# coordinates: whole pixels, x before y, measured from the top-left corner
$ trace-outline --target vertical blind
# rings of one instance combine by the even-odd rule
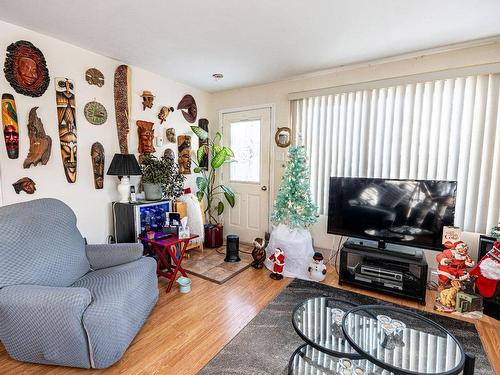
[[[364,90],[356,90],[291,100],[291,119],[296,138],[305,145],[311,169],[311,191],[322,215],[327,212],[329,176],[416,179],[457,180],[457,192],[455,224],[467,231],[484,232],[498,223],[500,218],[500,74],[485,74],[396,85]]]

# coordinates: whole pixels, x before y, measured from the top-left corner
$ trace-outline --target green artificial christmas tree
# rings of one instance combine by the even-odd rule
[[[286,165],[284,174],[271,217],[271,221],[276,225],[283,224],[292,229],[297,228],[305,228],[317,222],[317,206],[312,200],[310,189],[310,182],[309,169],[307,163],[305,151],[302,146],[290,146],[288,153],[288,159]]]

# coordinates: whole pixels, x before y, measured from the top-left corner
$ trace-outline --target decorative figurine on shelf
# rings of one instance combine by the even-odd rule
[[[163,124],[164,120],[165,122],[170,113],[174,111],[174,108],[172,107],[162,106],[158,115],[158,119],[160,120],[160,124]]]
[[[37,115],[37,111],[38,107],[33,107],[29,113],[29,118],[27,126],[28,128],[28,133],[30,141],[30,146],[28,154],[23,164],[23,168],[28,168],[32,165],[37,166],[40,161],[42,165],[46,165],[51,155],[51,150],[52,140],[50,136],[46,135],[42,121]]]
[[[481,311],[483,307],[482,300],[482,296],[472,293],[467,293],[463,291],[459,291],[456,296],[456,301],[455,310],[460,313],[467,313],[477,311]]]
[[[284,269],[285,261],[285,255],[283,250],[278,247],[274,249],[274,253],[270,255],[268,259],[274,263],[273,270],[273,271],[270,275],[271,278],[275,280],[279,280],[283,279],[283,275],[282,274]]]
[[[454,243],[446,241],[445,245],[446,249],[435,257],[438,262],[438,269],[437,271],[439,279],[438,291],[441,291],[449,286],[452,280],[459,279],[460,281],[467,280],[469,277],[468,268],[473,266],[474,262],[468,253],[468,245],[462,241],[458,241]]]
[[[315,252],[313,257],[313,261],[309,264],[308,271],[310,279],[320,282],[324,280],[326,276],[326,267],[324,264],[324,260],[323,255],[319,252]]]
[[[252,251],[252,256],[254,260],[250,265],[256,269],[260,269],[264,267],[263,266],[265,259],[266,255],[265,250],[265,240],[261,238],[256,238],[253,242],[254,247]]]
[[[33,194],[36,190],[35,182],[31,179],[27,177],[24,177],[13,183],[14,191],[18,194],[22,191],[26,192],[28,194]]]
[[[142,105],[143,103],[143,110],[145,110],[147,108],[152,108],[155,96],[149,91],[143,91],[142,95],[141,96],[143,100]]]
[[[477,277],[476,282],[476,286],[479,292],[484,298],[492,298],[496,293],[500,293],[498,286],[500,279],[500,241],[496,241],[493,245],[492,249],[484,256],[472,270],[470,274]]]
[[[442,289],[439,293],[439,302],[445,307],[452,309],[456,306],[456,297],[458,293],[461,289],[461,285],[460,281],[458,278],[454,279],[450,282],[451,286],[445,289]]]

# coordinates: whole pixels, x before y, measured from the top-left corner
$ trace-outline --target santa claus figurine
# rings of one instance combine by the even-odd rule
[[[494,296],[497,289],[497,285],[500,280],[500,241],[498,241],[493,244],[493,248],[483,257],[470,273],[472,275],[477,277],[476,282],[476,287],[481,295],[486,298],[490,298]]]
[[[468,269],[474,265],[474,262],[468,254],[468,245],[462,241],[458,241],[456,242],[447,242],[443,245],[448,248],[446,249],[436,257],[438,264],[438,270],[437,270],[439,281],[438,290],[440,291],[448,287],[452,280],[458,279],[462,281],[469,279]]]
[[[285,261],[285,255],[283,250],[279,248],[274,249],[274,253],[270,255],[268,259],[274,263],[273,270],[273,271],[270,275],[271,278],[275,280],[281,280],[283,277],[282,273],[283,273]]]

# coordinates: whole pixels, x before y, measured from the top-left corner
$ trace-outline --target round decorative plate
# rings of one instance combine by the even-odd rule
[[[105,108],[100,102],[93,101],[86,104],[84,108],[84,114],[88,122],[94,125],[101,125],[105,123],[107,119],[107,112]]]

